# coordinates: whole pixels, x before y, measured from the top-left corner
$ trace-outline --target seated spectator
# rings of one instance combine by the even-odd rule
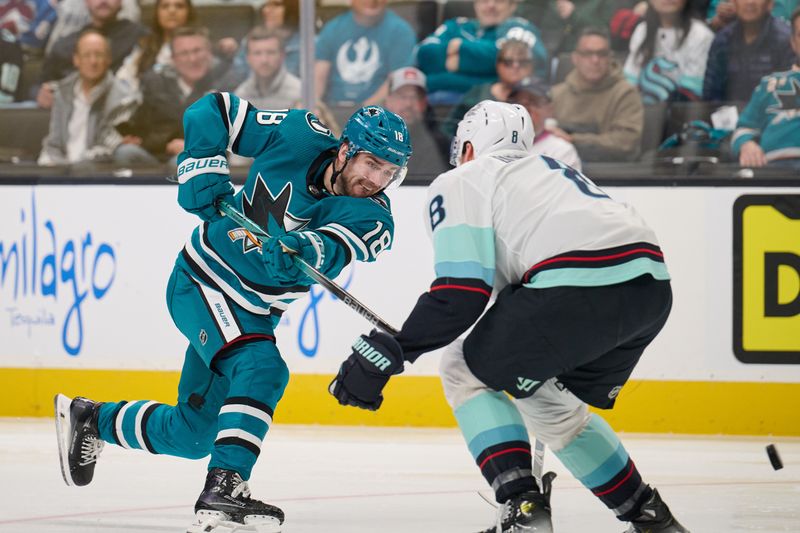
[[[509,98],[509,102],[519,104],[526,108],[530,115],[533,123],[534,141],[532,148],[533,153],[549,156],[565,163],[578,170],[582,169],[581,161],[574,145],[560,137],[551,133],[545,129],[545,123],[554,116],[552,102],[550,95],[550,89],[546,84],[535,78],[527,78],[515,87]]]
[[[538,29],[525,19],[513,16],[517,6],[517,0],[474,0],[475,19],[458,18],[445,21],[433,34],[422,41],[417,49],[417,62],[420,68],[427,76],[429,93],[444,91],[463,94],[476,85],[496,82],[495,67],[498,49],[503,42],[509,39],[516,39],[527,43],[535,60],[537,76],[546,79],[548,72],[548,57]],[[458,101],[452,98],[449,102]]]
[[[247,79],[234,90],[237,96],[246,100],[256,107],[262,109],[283,109],[288,108],[300,97],[301,89],[301,84],[299,79],[287,71],[284,64],[286,56],[282,39],[282,33],[262,27],[257,27],[250,31],[246,39],[247,61],[252,72]]]
[[[118,80],[110,73],[111,53],[109,41],[97,29],[86,29],[80,36],[76,44],[73,59],[76,71],[57,83],[51,114],[49,131],[43,142],[43,148],[37,161],[41,165],[71,164],[91,161],[98,162],[111,160],[111,156],[121,143],[122,137],[115,127],[130,116],[138,103],[133,93],[125,83]]]
[[[182,27],[175,30],[171,41],[172,59],[175,69],[166,69],[162,72],[148,71],[141,81],[142,104],[129,122],[120,127],[124,135],[123,144],[115,154],[115,160],[120,164],[132,166],[154,164],[174,159],[183,149],[184,141],[182,118],[184,110],[202,96],[216,88],[216,81],[223,72],[212,69],[213,59],[208,30],[202,27]]]
[[[299,76],[300,46],[299,31],[299,0],[268,0],[261,5],[259,10],[260,16],[260,26],[272,30],[280,32],[285,52],[284,65],[287,71],[295,76]],[[246,55],[246,36],[242,41],[235,59],[232,70],[243,72],[245,78],[249,73]]]
[[[661,101],[677,101],[698,100],[701,96],[708,52],[714,35],[705,24],[691,16],[692,9],[690,0],[649,0],[650,7],[645,15],[644,21],[637,26],[630,40],[630,51],[624,66],[624,74],[630,82],[640,88],[645,103],[653,103]]]
[[[0,31],[7,30],[18,43],[25,47],[26,51],[40,52],[44,47],[56,18],[56,10],[53,2],[46,0],[33,1],[7,0],[0,3]]]
[[[316,45],[315,86],[317,98],[333,105],[348,105],[359,106],[376,104],[384,100],[388,92],[388,74],[398,68],[411,65],[413,48],[416,40],[414,32],[408,23],[385,6],[388,0],[351,0],[351,9],[326,23],[318,35]]]
[[[511,92],[518,83],[534,73],[534,62],[531,50],[527,43],[512,38],[503,43],[497,55],[496,64],[497,81],[493,83],[480,84],[475,86],[465,93],[459,102],[451,111],[447,119],[442,125],[442,131],[450,138],[455,134],[458,123],[473,106],[485,99],[506,102]]]
[[[141,77],[146,72],[152,69],[159,71],[172,65],[172,54],[170,48],[170,40],[175,29],[182,26],[191,25],[196,22],[196,13],[191,0],[156,0],[155,7],[149,33],[142,38],[132,53],[128,55],[124,63],[117,72],[117,77],[127,82],[134,88],[138,90]]]
[[[607,161],[634,160],[638,154],[643,127],[644,115],[643,105],[636,89],[624,79],[619,66],[612,59],[608,34],[602,28],[585,28],[572,55],[574,70],[568,74],[564,82],[553,87],[552,96],[555,117],[559,126],[550,128],[551,132],[575,145],[582,161]]]
[[[56,8],[56,18],[47,41],[45,52],[49,55],[56,42],[62,38],[80,31],[91,23],[92,18],[86,0],[58,0]],[[140,22],[141,12],[138,0],[122,0],[118,18],[129,20],[133,22]]]
[[[789,44],[791,31],[788,25],[782,20],[770,15],[773,0],[733,0],[736,12],[737,19],[717,34],[711,46],[708,58],[703,89],[703,99],[709,101],[747,101],[763,76],[790,68],[794,61],[794,55]]]
[[[146,28],[135,22],[118,18],[121,6],[121,0],[85,0],[91,19],[87,28],[95,28],[109,40],[112,54],[111,69],[113,73],[122,65],[125,59],[134,49],[139,40],[147,33]],[[73,70],[72,55],[81,30],[60,39],[45,58],[40,79],[43,83],[37,96],[37,101],[42,108],[49,108],[52,102],[52,86],[49,82],[63,78]]]
[[[389,82],[390,92],[385,103],[385,108],[397,114],[404,119],[408,128],[414,156],[408,162],[409,173],[420,176],[436,176],[449,169],[448,160],[449,143],[439,131],[436,125],[432,110],[428,104],[425,75],[415,67],[407,67],[396,70],[390,75]]]
[[[561,53],[572,52],[582,29],[589,26],[606,26],[610,23],[615,7],[614,0],[549,0],[541,25],[544,42],[548,51],[551,56],[556,56]]]
[[[793,13],[791,20],[791,47],[795,54],[795,63],[791,69],[764,77],[754,92],[748,104],[740,116],[732,138],[732,149],[741,166],[747,167],[778,166],[791,168],[796,171],[800,168],[800,8]]]
[[[21,81],[21,73],[23,65],[23,54],[20,44],[11,32],[5,29],[0,29],[0,104],[6,104],[23,99]]]

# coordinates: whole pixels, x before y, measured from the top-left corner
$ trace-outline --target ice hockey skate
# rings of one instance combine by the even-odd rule
[[[642,504],[639,510],[640,514],[636,519],[631,521],[630,528],[624,533],[690,533],[689,530],[682,526],[673,516],[668,506],[664,503],[656,489],[654,489],[650,498]]]
[[[209,471],[204,489],[195,505],[196,521],[186,532],[191,533],[279,533],[284,519],[284,512],[277,507],[250,498],[250,491],[248,485],[237,472],[214,467]]]
[[[553,533],[553,528],[551,518],[550,497],[552,481],[557,475],[552,472],[548,472],[542,478],[542,492],[533,491],[520,494],[505,502],[498,510],[498,516],[496,525],[480,532],[482,533]]]
[[[97,459],[103,448],[104,442],[100,439],[98,427],[98,416],[100,403],[81,397],[71,399],[61,394],[57,394],[54,399],[55,407],[55,418],[62,475],[68,486],[84,486],[89,484],[92,480]]]

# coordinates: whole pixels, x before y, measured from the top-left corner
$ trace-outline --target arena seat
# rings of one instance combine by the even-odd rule
[[[0,160],[7,161],[14,159],[25,161],[35,161],[42,148],[42,141],[47,134],[49,129],[50,110],[38,108],[33,105],[16,105],[0,106],[0,156]]]

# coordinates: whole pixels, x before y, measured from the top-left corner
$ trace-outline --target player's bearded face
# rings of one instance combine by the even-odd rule
[[[398,166],[381,159],[369,153],[361,152],[353,156],[345,167],[336,184],[338,187],[341,183],[341,189],[337,193],[355,197],[368,197],[377,193],[388,185],[399,169]]]

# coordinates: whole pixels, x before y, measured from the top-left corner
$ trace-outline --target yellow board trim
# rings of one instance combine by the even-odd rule
[[[800,436],[800,414],[796,407],[800,392],[800,383],[660,381],[632,380],[622,390],[614,410],[601,412],[611,425],[619,431],[659,433]],[[277,423],[428,427],[454,427],[456,422],[445,400],[438,376],[399,376],[392,379],[384,392],[386,399],[381,409],[375,413],[339,406],[327,392],[331,375],[297,374],[292,376],[284,397],[277,409],[275,419]],[[69,396],[80,395],[103,401],[148,399],[168,403],[175,402],[179,373],[169,371],[91,370],[0,368],[0,388],[3,400],[0,404],[0,416],[12,417],[53,416],[53,395],[60,392]]]

